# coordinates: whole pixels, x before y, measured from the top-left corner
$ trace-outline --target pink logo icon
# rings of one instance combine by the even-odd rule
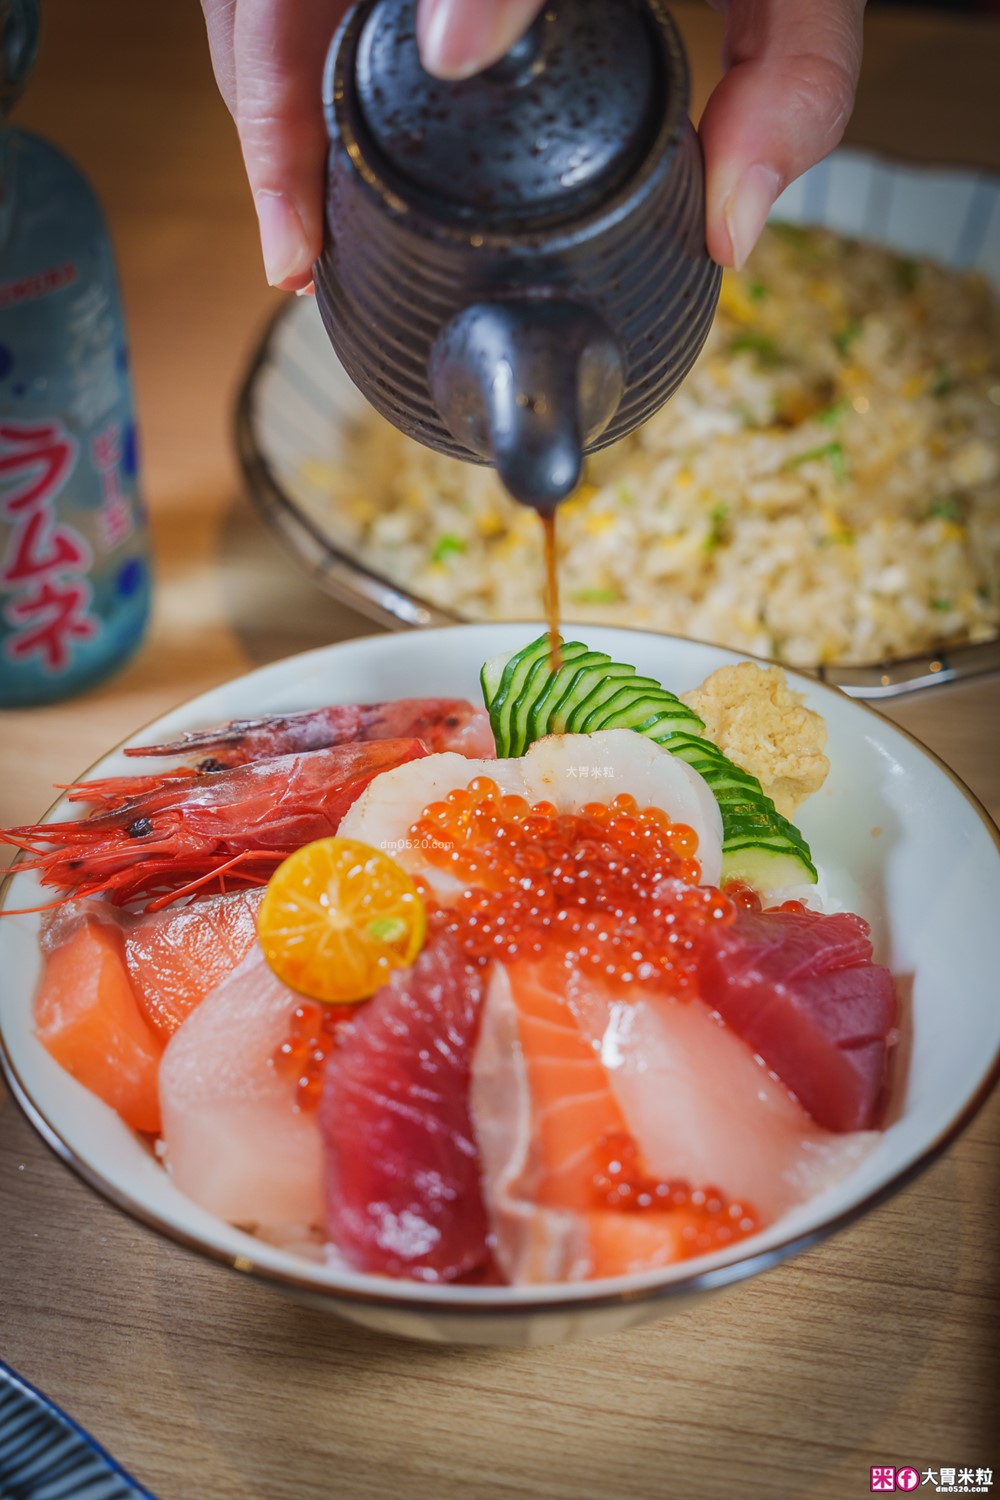
[[[870,1489],[872,1493],[880,1493],[891,1492],[895,1490],[895,1467],[873,1466],[870,1472],[871,1476]]]
[[[908,1465],[896,1470],[895,1483],[897,1491],[911,1492],[918,1488],[920,1480],[918,1471]]]

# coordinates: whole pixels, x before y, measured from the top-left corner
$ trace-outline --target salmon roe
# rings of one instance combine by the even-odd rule
[[[552,803],[504,794],[492,779],[481,776],[426,807],[408,835],[430,865],[454,875],[463,886],[455,902],[439,905],[424,881],[417,884],[428,907],[428,931],[450,931],[471,959],[484,963],[492,959],[509,962],[541,955],[558,945],[572,964],[622,983],[668,984],[675,995],[692,990],[701,942],[710,927],[733,920],[735,907],[717,888],[699,886],[696,832],[655,807],[641,808],[631,794],[619,795],[608,805],[592,801],[575,813],[560,813]]]
[[[351,1019],[351,1012],[340,1007],[306,1001],[298,1005],[292,1013],[288,1034],[272,1056],[273,1065],[284,1075],[295,1080],[295,1103],[301,1110],[314,1110],[318,1104],[322,1088],[323,1064],[335,1044],[338,1029]]]
[[[747,883],[740,881],[729,881],[723,888],[724,894],[738,907],[757,912],[763,910],[763,904],[759,894]],[[808,909],[802,901],[791,899],[768,910],[805,914]]]
[[[662,1180],[650,1177],[642,1170],[637,1143],[626,1131],[614,1131],[604,1136],[595,1149],[597,1163],[593,1176],[595,1207],[630,1212],[658,1211],[682,1213],[686,1221],[680,1233],[692,1256],[721,1248],[758,1231],[761,1225],[753,1209],[742,1203],[730,1200],[714,1187],[693,1188],[687,1181],[680,1179]]]

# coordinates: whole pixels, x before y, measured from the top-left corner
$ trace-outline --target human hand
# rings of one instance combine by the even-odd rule
[[[726,14],[725,76],[710,99],[700,126],[706,161],[706,232],[709,251],[720,264],[742,266],[758,237],[772,203],[785,186],[838,143],[850,114],[860,62],[864,0],[709,0]],[[217,80],[237,125],[258,217],[266,271],[270,284],[296,290],[308,285],[323,240],[323,174],[327,143],[320,101],[321,76],[326,49],[349,0],[202,0]],[[446,78],[468,77],[501,58],[531,22],[544,0],[418,0],[416,31],[427,70]]]

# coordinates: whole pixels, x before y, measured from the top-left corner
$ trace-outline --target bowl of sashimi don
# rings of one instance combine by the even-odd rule
[[[6,831],[21,846],[0,919],[0,1039],[7,1082],[39,1133],[80,1176],[117,1206],[178,1243],[340,1316],[393,1334],[445,1342],[536,1343],[622,1330],[781,1262],[866,1213],[930,1162],[970,1123],[1000,1067],[999,834],[969,790],[913,739],[836,690],[708,645],[630,630],[593,628],[554,659],[530,626],[504,623],[351,641],[260,669],[179,707],[106,757],[34,827]]]

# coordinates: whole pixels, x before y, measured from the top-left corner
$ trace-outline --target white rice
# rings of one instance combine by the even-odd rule
[[[745,273],[725,277],[720,311],[706,349],[681,391],[641,431],[588,460],[585,485],[558,513],[563,619],[637,625],[709,640],[798,665],[879,661],[958,641],[988,640],[1000,630],[1000,307],[982,280],[818,231],[769,228]],[[542,551],[538,519],[508,499],[492,472],[443,458],[404,438],[374,414],[350,438],[343,464],[323,472],[331,495],[330,530],[374,567],[413,592],[472,619],[540,618],[542,606]]]

